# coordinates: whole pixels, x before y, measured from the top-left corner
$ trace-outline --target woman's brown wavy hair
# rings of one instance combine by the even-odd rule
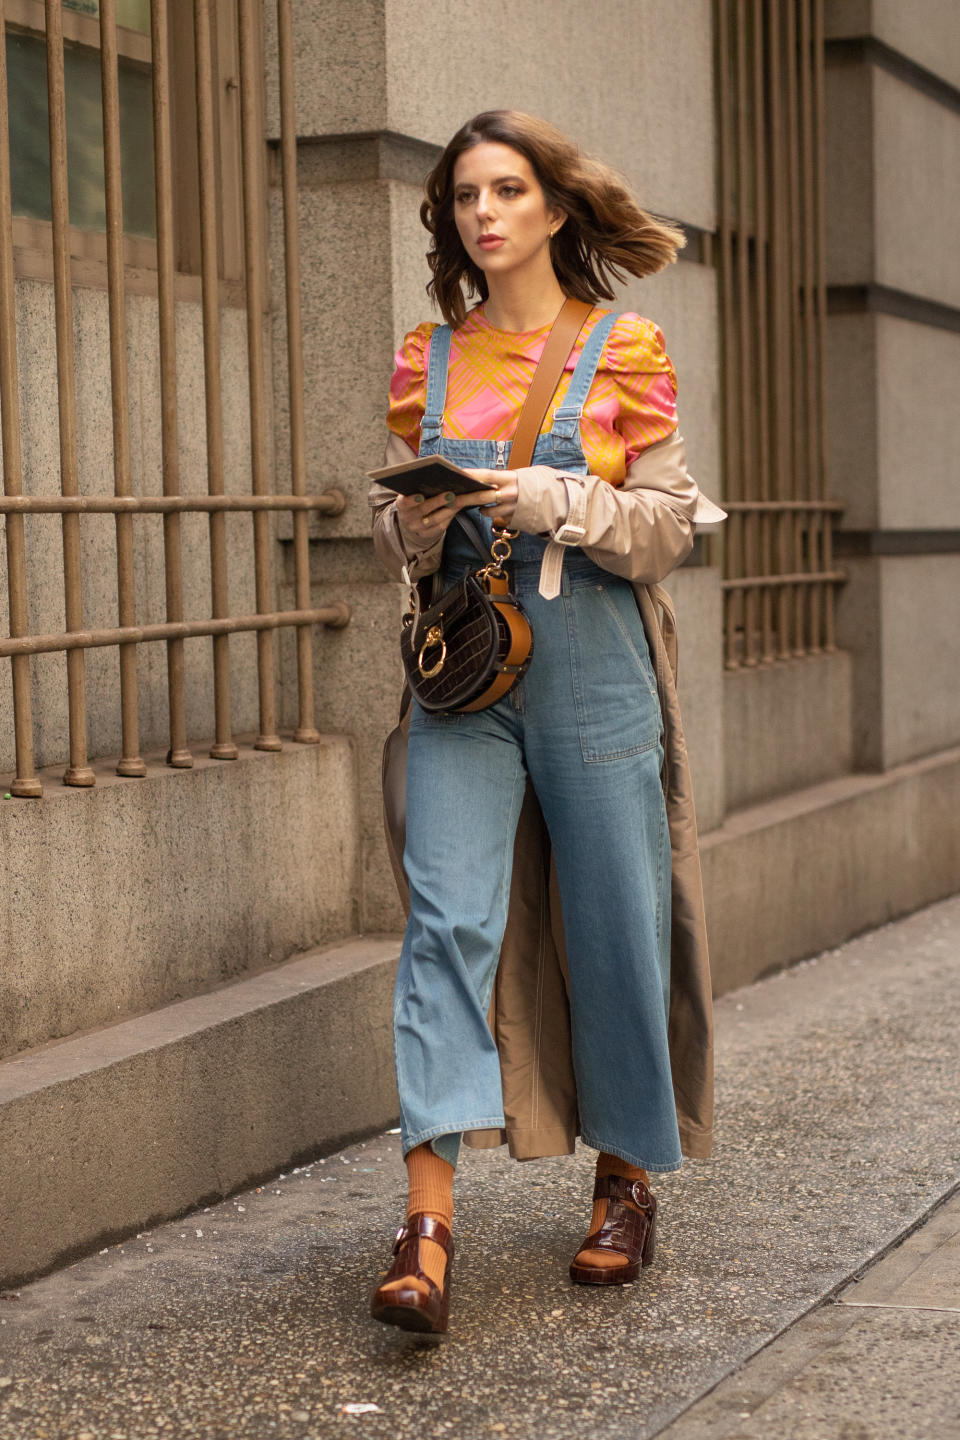
[[[513,110],[494,110],[473,116],[453,137],[425,181],[425,197],[419,215],[433,239],[426,256],[433,275],[426,288],[448,323],[457,328],[467,316],[465,292],[486,301],[488,291],[484,273],[471,261],[459,237],[454,218],[454,167],[459,156],[482,141],[506,144],[526,157],[543,189],[548,206],[562,210],[567,218],[550,242],[554,269],[564,294],[592,303],[614,299],[613,283],[622,283],[628,274],[640,277],[657,272],[673,261],[686,240],[682,230],[641,210],[622,178],[607,165],[583,153],[562,132],[544,120]]]

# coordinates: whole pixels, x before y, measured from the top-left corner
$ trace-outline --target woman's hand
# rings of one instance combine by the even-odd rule
[[[512,519],[518,499],[518,477],[516,471],[492,469],[471,469],[470,473],[479,481],[496,487],[498,493],[495,497],[489,492],[480,492],[485,496],[478,502],[475,498],[471,498],[471,503],[479,503],[481,510],[496,524],[507,527]]]
[[[517,472],[483,469],[471,469],[470,473],[481,483],[497,486],[497,495],[489,488],[460,495],[452,493],[430,497],[398,495],[396,501],[397,515],[402,535],[417,549],[428,547],[443,535],[459,511],[474,506],[480,507],[497,524],[506,525],[512,517],[518,499]]]

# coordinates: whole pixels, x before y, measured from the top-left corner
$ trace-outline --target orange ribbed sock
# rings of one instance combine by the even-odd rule
[[[451,1164],[434,1153],[428,1142],[412,1149],[405,1158],[408,1174],[409,1189],[407,1207],[407,1218],[416,1213],[425,1213],[440,1221],[452,1230],[453,1208],[452,1186],[455,1170]],[[439,1244],[427,1239],[420,1239],[421,1268],[442,1291],[446,1266],[446,1252]],[[385,1290],[400,1287],[421,1289],[426,1294],[426,1286],[410,1278],[392,1282]]]
[[[599,1152],[596,1164],[596,1179],[611,1175],[619,1175],[631,1180],[640,1180],[649,1186],[649,1176],[645,1170],[631,1165],[618,1157],[605,1152]],[[578,1253],[576,1259],[578,1263],[592,1265],[600,1268],[618,1266],[628,1263],[625,1257],[598,1250],[585,1250]],[[594,1199],[592,1216],[588,1233],[592,1234],[599,1230],[606,1217],[608,1198]]]

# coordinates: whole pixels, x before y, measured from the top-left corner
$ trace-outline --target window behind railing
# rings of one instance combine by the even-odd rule
[[[231,634],[256,633],[260,749],[278,749],[273,630],[296,625],[299,696],[298,742],[315,742],[311,625],[347,623],[346,606],[309,607],[308,511],[339,512],[341,494],[306,495],[300,316],[291,0],[277,0],[283,229],[292,494],[273,492],[267,381],[266,155],[262,102],[261,10],[257,0],[176,0],[0,0],[0,308],[0,400],[9,639],[0,638],[0,660],[9,658],[12,672],[17,796],[41,794],[35,764],[30,657],[63,653],[69,717],[68,785],[93,784],[87,741],[86,653],[108,647],[118,656],[122,742],[117,774],[134,777],[145,773],[139,739],[138,657],[148,641],[166,646],[169,765],[190,767],[184,692],[184,644],[192,637],[211,637],[213,757],[230,760],[238,754],[231,731]],[[113,494],[80,493],[78,454],[78,358],[74,286],[80,282],[107,290]],[[57,408],[42,420],[52,443],[36,445],[37,493],[25,494],[18,362],[17,283],[20,277],[53,281]],[[159,414],[162,494],[132,493],[127,297],[131,292],[156,296],[157,393],[148,401]],[[182,385],[175,298],[201,302],[206,494],[182,494],[177,384]],[[245,494],[225,484],[223,388],[221,374],[223,306],[239,306],[246,312],[248,474]],[[30,527],[58,524],[62,529],[63,630],[31,633]],[[81,528],[92,514],[115,516],[116,623],[85,624],[85,589],[102,589],[101,577],[85,573]],[[137,614],[134,525],[150,514],[163,517],[163,616]],[[209,614],[188,618],[183,595],[196,587],[182,560],[181,519],[190,512],[206,516],[209,529]],[[294,512],[295,610],[275,611],[270,513]],[[253,610],[236,614],[228,600],[226,520],[237,511],[252,521],[242,567],[253,574]]]
[[[44,6],[41,0],[7,0],[6,52],[11,156],[12,211],[15,216],[48,222],[52,220]],[[69,213],[73,227],[104,232],[106,228],[100,41],[97,4],[81,0],[67,0],[63,7],[64,65]],[[150,16],[148,0],[117,0],[117,74],[124,232],[139,236],[155,238],[154,185],[151,126]]]
[[[834,595],[843,576],[832,564],[831,523],[840,505],[826,497],[824,474],[824,356],[826,305],[824,201],[823,0],[716,0],[719,127],[719,255],[722,351],[721,356],[727,523],[724,541],[725,661],[729,669],[781,661],[835,648]]]

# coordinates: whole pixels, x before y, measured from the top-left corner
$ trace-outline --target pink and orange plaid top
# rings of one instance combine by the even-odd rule
[[[591,473],[616,484],[622,483],[628,467],[646,447],[671,435],[677,427],[675,372],[664,347],[664,337],[656,324],[633,313],[619,316],[607,340],[581,421],[581,440]],[[452,337],[447,395],[444,409],[443,434],[450,438],[495,440],[512,438],[524,399],[551,326],[523,332],[497,330],[486,319],[479,304]],[[425,409],[427,357],[434,324],[426,321],[407,335],[395,361],[387,423],[416,453],[419,449],[419,428]],[[609,311],[596,310],[585,325],[556,392],[554,406],[562,403],[584,341],[600,318]],[[552,405],[541,431],[548,434],[552,424]]]

